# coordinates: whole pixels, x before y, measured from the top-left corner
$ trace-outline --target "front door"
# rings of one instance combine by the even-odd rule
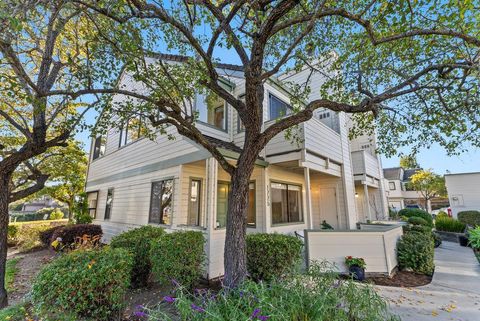
[[[339,228],[337,207],[336,190],[335,188],[320,188],[320,225],[324,220],[335,229]]]

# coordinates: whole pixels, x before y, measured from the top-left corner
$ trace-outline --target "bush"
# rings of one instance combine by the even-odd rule
[[[398,213],[400,217],[406,217],[407,219],[411,217],[420,217],[424,219],[428,224],[428,226],[432,226],[433,228],[433,220],[431,215],[427,212],[423,210],[414,208],[405,208],[401,210]]]
[[[473,246],[471,247],[478,250],[480,249],[480,226],[477,226],[476,228],[469,231],[469,245]]]
[[[58,220],[63,218],[64,217],[64,213],[59,209],[54,209],[50,214],[49,219],[52,220]]]
[[[427,226],[429,225],[427,221],[424,219],[420,217],[413,216],[409,218],[408,219],[408,223],[415,225]]]
[[[449,217],[447,213],[443,211],[440,211],[436,216],[436,218],[443,217]]]
[[[415,272],[429,275],[433,274],[434,268],[434,244],[432,241],[432,237],[428,235],[414,232],[415,233],[408,233],[402,236],[397,245],[397,255],[400,268],[404,269],[406,268],[411,269]]]
[[[41,231],[39,234],[39,238],[42,244],[46,247],[50,247],[53,240],[52,238],[54,233],[57,229],[63,228],[66,225],[59,225],[46,229],[48,230]]]
[[[92,223],[93,219],[88,213],[82,212],[79,212],[75,213],[73,218],[74,218],[76,224],[88,224]]]
[[[61,240],[61,246],[57,248],[61,250],[66,249],[71,249],[75,242],[78,237],[83,237],[85,234],[91,237],[98,236],[102,237],[103,233],[100,225],[86,224],[78,224],[76,225],[67,225],[54,231],[52,236],[52,240],[54,241],[60,238]]]
[[[282,277],[287,273],[292,271],[299,262],[301,258],[301,253],[303,244],[297,237],[281,234],[256,233],[248,235],[246,240],[247,244],[247,269],[250,276],[255,280],[270,280],[276,277]]]
[[[480,226],[480,211],[463,211],[458,213],[458,220],[463,223],[474,227],[479,226]]]
[[[192,287],[201,276],[203,269],[203,265],[205,257],[204,250],[204,238],[202,233],[197,231],[179,231],[173,233],[167,234],[157,239],[152,241],[150,254],[152,265],[152,269],[153,275],[158,281],[163,282],[174,280],[187,287]]]
[[[101,250],[77,251],[61,256],[43,268],[34,281],[32,289],[32,301],[37,310],[50,315],[54,320],[56,315],[73,314],[79,319],[84,318],[96,320],[108,320],[120,314],[125,306],[125,295],[130,283],[130,275],[133,263],[131,255],[126,250],[106,248]]]
[[[15,245],[17,242],[18,233],[19,229],[17,225],[8,224],[7,235],[7,243],[13,245]]]
[[[435,227],[437,231],[453,232],[462,233],[465,229],[466,225],[458,220],[455,219],[450,217],[440,217],[435,220]]]
[[[116,236],[112,239],[110,244],[112,248],[124,248],[131,252],[134,256],[134,267],[133,265],[131,280],[133,285],[137,287],[146,285],[148,282],[149,276],[151,272],[152,263],[150,257],[151,241],[155,240],[165,234],[164,229],[147,225],[145,226],[127,231]]]
[[[342,321],[351,320],[374,321],[387,321],[398,320],[389,313],[385,301],[377,294],[372,286],[338,279],[338,275],[332,272],[326,271],[322,266],[314,265],[307,274],[294,274],[285,279],[274,279],[268,284],[262,282],[258,283],[248,280],[235,289],[223,289],[219,293],[204,291],[192,294],[182,289],[177,290],[176,298],[165,297],[164,301],[169,302],[175,307],[165,307],[166,302],[152,311],[142,308],[138,313],[148,313],[151,320],[160,320],[171,321],[177,319],[167,315],[164,311],[174,308],[179,320],[200,321],[262,320],[275,321]]]

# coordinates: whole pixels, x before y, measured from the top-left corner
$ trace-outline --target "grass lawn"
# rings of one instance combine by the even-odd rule
[[[12,286],[13,286],[14,279],[16,274],[19,270],[17,266],[17,265],[20,260],[20,258],[17,258],[13,259],[7,260],[6,267],[6,273],[5,277],[6,287],[7,291],[9,292],[13,290]]]

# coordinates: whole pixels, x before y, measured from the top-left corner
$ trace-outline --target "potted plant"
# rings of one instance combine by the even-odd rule
[[[365,270],[366,264],[364,259],[362,258],[358,258],[350,256],[345,257],[345,264],[348,266],[350,274],[355,280],[362,281],[365,279]]]

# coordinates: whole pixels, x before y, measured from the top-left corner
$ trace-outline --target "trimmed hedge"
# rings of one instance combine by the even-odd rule
[[[414,216],[409,218],[408,219],[408,223],[415,225],[427,226],[429,225],[427,221],[421,217],[418,217]]]
[[[44,267],[35,279],[32,288],[32,300],[35,307],[39,312],[49,315],[53,321],[64,315],[75,315],[75,319],[102,320],[110,320],[119,315],[125,307],[125,295],[130,284],[130,275],[133,263],[132,255],[123,249],[104,248],[100,250],[75,251],[61,256]]]
[[[147,225],[142,227],[130,230],[120,234],[112,238],[110,245],[113,248],[123,248],[134,254],[134,264],[131,277],[132,285],[136,287],[140,287],[147,284],[151,271],[152,264],[150,256],[151,241],[155,240],[164,235],[165,233],[164,229]]]
[[[40,240],[45,247],[50,247],[53,240],[52,237],[54,233],[57,229],[63,228],[63,227],[67,225],[58,225],[60,226],[55,226],[48,229],[40,232],[39,235]]]
[[[463,211],[458,213],[458,220],[463,223],[474,227],[479,226],[480,226],[480,211],[477,211],[474,210],[470,211]]]
[[[406,217],[407,219],[411,217],[421,217],[429,224],[427,225],[433,227],[433,219],[431,215],[427,212],[423,210],[414,208],[404,208],[397,213],[401,217]]]
[[[415,272],[430,275],[434,273],[434,243],[431,236],[421,233],[413,232],[403,235],[402,238],[398,241],[397,248],[397,255],[400,268],[404,269],[406,268],[411,269]]]
[[[203,264],[205,259],[204,248],[204,244],[205,240],[202,232],[196,231],[178,231],[172,233],[166,234],[159,238],[152,241],[151,246],[150,254],[152,265],[152,274],[159,282],[164,283],[173,280],[185,287],[190,288],[196,283],[201,276],[203,271]]]
[[[61,228],[54,231],[52,237],[52,241],[57,240],[59,237],[61,240],[62,248],[71,248],[75,241],[77,237],[81,237],[85,235],[94,236],[102,236],[103,234],[102,229],[100,225],[86,224],[78,224],[76,225],[67,225]]]
[[[455,219],[450,217],[440,217],[435,220],[435,226],[436,230],[440,231],[451,232],[461,233],[465,231],[466,225],[458,220]]]
[[[301,258],[303,243],[297,237],[281,234],[256,233],[247,235],[246,241],[247,245],[247,270],[251,278],[255,280],[264,280],[268,281],[278,277],[281,277],[290,272],[297,266]]]

